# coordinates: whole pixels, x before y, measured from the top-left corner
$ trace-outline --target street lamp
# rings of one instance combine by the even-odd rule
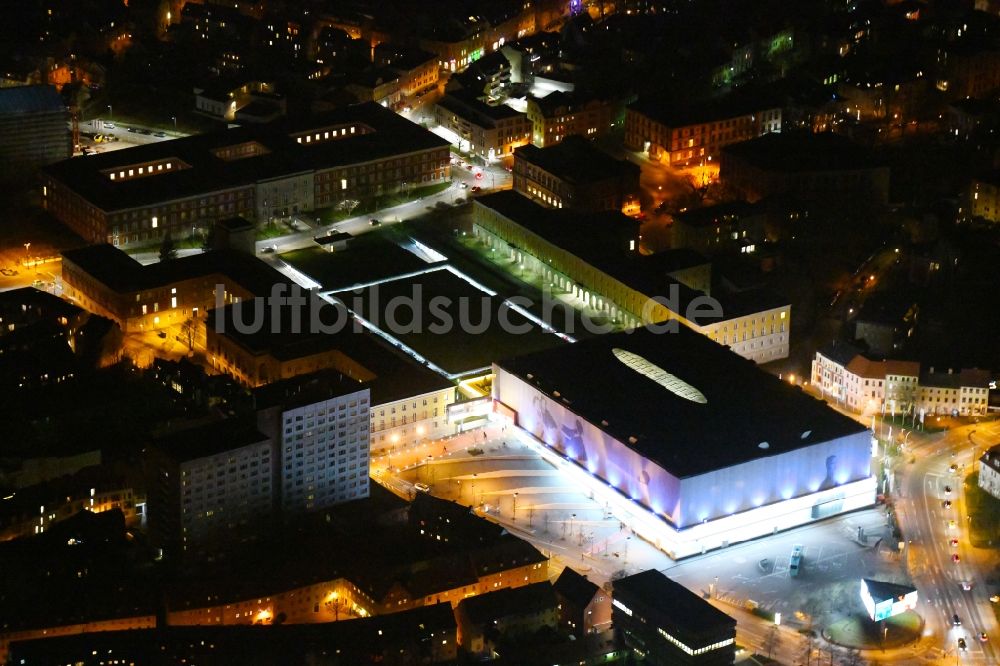
[[[516,506],[518,494],[519,493],[515,492],[513,494],[513,501],[512,520],[516,522]]]
[[[173,122],[175,132],[177,129],[177,117],[175,116],[171,116]]]
[[[112,122],[113,120],[113,112],[112,105],[108,103],[107,108],[109,112],[109,117]]]

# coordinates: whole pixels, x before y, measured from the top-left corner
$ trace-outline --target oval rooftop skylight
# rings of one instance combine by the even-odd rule
[[[618,360],[636,372],[654,381],[679,397],[700,404],[707,404],[707,398],[696,388],[639,355],[615,347],[612,351]]]

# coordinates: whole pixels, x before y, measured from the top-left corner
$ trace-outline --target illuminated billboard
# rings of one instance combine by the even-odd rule
[[[917,590],[913,587],[868,579],[862,579],[860,590],[861,598],[870,617],[873,621],[880,621],[900,614],[916,607],[918,596]]]

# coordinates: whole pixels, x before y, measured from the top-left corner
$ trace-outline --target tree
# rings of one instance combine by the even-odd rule
[[[176,259],[177,255],[177,249],[169,231],[167,231],[163,238],[159,252],[159,260],[160,262]]]

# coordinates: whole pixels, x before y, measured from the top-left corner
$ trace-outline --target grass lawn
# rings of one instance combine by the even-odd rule
[[[978,472],[974,472],[965,479],[965,497],[968,514],[971,518],[970,527],[970,540],[974,547],[995,547],[1000,544],[1000,500],[988,494],[978,486]]]

